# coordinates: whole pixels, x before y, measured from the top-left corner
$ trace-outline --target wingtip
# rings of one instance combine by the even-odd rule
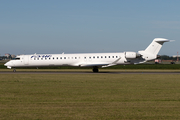
[[[176,40],[169,40],[169,42],[174,42]]]

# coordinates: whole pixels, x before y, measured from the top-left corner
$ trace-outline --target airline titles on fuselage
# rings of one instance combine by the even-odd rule
[[[48,58],[52,57],[52,55],[32,55],[31,58]]]

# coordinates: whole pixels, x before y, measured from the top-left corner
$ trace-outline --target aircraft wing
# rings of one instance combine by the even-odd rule
[[[95,67],[93,66],[102,67],[108,67],[112,66],[117,65],[117,63],[121,58],[120,56],[118,59],[111,63],[83,63],[78,65],[81,67]]]
[[[80,67],[89,67],[98,66],[99,67],[108,65],[110,64],[104,63],[85,63],[83,64],[79,64]]]

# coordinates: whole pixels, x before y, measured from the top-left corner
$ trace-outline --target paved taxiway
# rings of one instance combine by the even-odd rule
[[[33,72],[30,71],[26,72],[28,71],[23,72],[19,72],[17,71],[18,72],[6,71],[1,71],[0,74],[180,74],[180,72],[100,72],[96,73],[90,72],[61,72],[63,71],[57,72],[47,72],[49,71],[41,72],[43,71]]]

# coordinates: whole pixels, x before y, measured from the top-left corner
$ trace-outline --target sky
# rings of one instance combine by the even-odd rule
[[[155,38],[165,38],[171,40],[175,40],[175,42],[164,43],[159,55],[170,55],[168,56],[176,55],[180,50],[180,42],[179,38],[180,32],[180,0],[0,0],[0,54],[2,57],[5,53],[16,54],[51,54],[72,53],[82,53],[117,52],[132,51],[136,52],[140,50],[144,50],[152,41]]]

